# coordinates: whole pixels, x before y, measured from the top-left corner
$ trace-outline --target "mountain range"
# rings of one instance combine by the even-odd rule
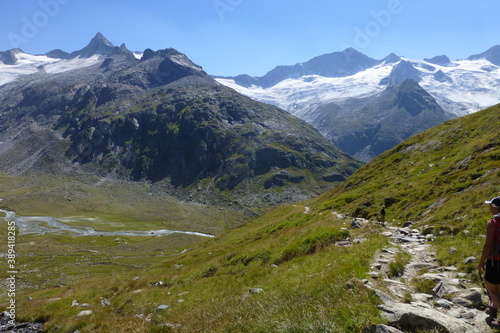
[[[495,46],[480,54],[473,55],[466,59],[453,61],[444,55],[422,60],[412,60],[392,53],[381,60],[375,60],[351,48],[313,58],[309,61],[291,66],[279,66],[260,77],[241,75],[234,77],[216,77],[219,82],[257,100],[276,105],[305,120],[314,126],[335,145],[352,155],[366,162],[408,137],[449,119],[472,113],[500,102],[500,46]],[[407,98],[393,99],[399,89]],[[393,138],[388,142],[387,137]]]
[[[85,48],[71,53],[55,50],[43,55],[28,55],[18,48],[0,53],[0,171],[9,174],[26,174],[47,173],[77,175],[93,174],[106,178],[163,183],[165,189],[182,199],[202,202],[239,204],[245,207],[258,207],[308,198],[346,178],[360,166],[359,162],[332,145],[307,123],[274,106],[252,100],[218,83],[185,55],[173,49],[155,51],[150,49],[137,53],[129,51],[124,44],[117,48],[99,32]]]

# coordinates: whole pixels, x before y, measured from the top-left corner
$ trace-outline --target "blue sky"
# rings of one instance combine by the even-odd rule
[[[57,48],[70,52],[83,48],[97,32],[102,32],[115,46],[125,43],[130,50],[139,51],[149,48],[156,50],[172,47],[185,54],[209,73],[215,75],[235,75],[245,73],[259,77],[278,65],[291,65],[308,60],[316,56],[353,47],[372,58],[381,59],[392,52],[409,58],[420,59],[446,54],[452,59],[464,58],[484,51],[500,42],[500,1],[496,0],[322,0],[0,0],[0,51],[18,47],[31,54],[41,54]]]

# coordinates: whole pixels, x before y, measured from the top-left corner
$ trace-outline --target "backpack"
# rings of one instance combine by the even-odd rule
[[[500,214],[496,214],[492,219],[489,220],[494,224],[495,228],[495,231],[494,244],[491,256],[491,260],[500,261]]]

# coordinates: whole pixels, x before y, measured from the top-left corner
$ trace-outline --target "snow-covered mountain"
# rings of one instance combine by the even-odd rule
[[[262,77],[251,77],[245,74],[234,77],[218,77],[217,81],[253,99],[275,105],[312,124],[332,143],[360,160],[367,162],[387,149],[409,137],[449,119],[469,114],[493,105],[500,103],[500,47],[496,46],[481,54],[472,56],[465,60],[452,61],[446,56],[438,56],[431,59],[417,60],[409,59],[392,54],[381,60],[374,60],[351,48],[344,51],[321,56],[293,66],[279,66]]]
[[[439,56],[431,59],[413,60],[391,54],[383,60],[370,62],[367,57],[352,49],[323,56],[333,58],[333,54],[338,59],[365,59],[356,66],[350,63],[351,73],[346,69],[344,76],[339,69],[335,75],[324,75],[326,69],[302,75],[295,69],[305,67],[312,61],[292,66],[278,66],[281,72],[287,72],[288,76],[284,75],[272,86],[267,85],[269,73],[274,73],[276,68],[261,78],[254,78],[244,75],[228,78],[218,77],[217,81],[257,100],[276,105],[305,120],[310,120],[308,115],[323,104],[342,101],[348,98],[362,98],[376,95],[385,90],[393,78],[400,83],[407,79],[412,79],[418,82],[430,95],[434,97],[444,110],[457,116],[461,116],[475,112],[500,102],[500,46],[496,46],[481,54],[472,56],[465,60],[450,61],[447,56]],[[352,74],[352,68],[359,68]]]
[[[54,74],[67,72],[92,66],[101,62],[104,57],[114,54],[121,53],[129,57],[139,59],[142,57],[142,53],[128,51],[123,43],[119,48],[115,46],[100,33],[97,34],[86,47],[78,51],[67,53],[61,50],[54,50],[42,55],[33,55],[25,53],[20,49],[16,49],[0,52],[0,86],[18,79],[26,75],[49,73]]]

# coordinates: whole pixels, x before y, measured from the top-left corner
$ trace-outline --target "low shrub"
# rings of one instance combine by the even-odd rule
[[[389,269],[388,276],[392,278],[402,276],[404,272],[405,267],[411,259],[411,255],[405,252],[399,252],[396,256],[394,261],[389,264]]]

